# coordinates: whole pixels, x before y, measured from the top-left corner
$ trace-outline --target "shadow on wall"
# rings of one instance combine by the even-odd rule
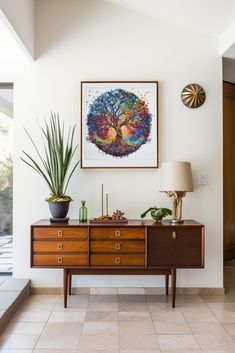
[[[81,34],[83,31],[83,27],[87,29],[87,23],[95,23],[99,26],[99,17],[100,19],[100,24],[104,23],[103,18],[104,20],[105,12],[110,17],[110,9],[113,11],[116,7],[103,2],[104,1],[90,0],[46,0],[36,0],[35,6],[36,20],[36,59],[38,58],[58,43],[62,41],[66,36],[76,28],[77,30],[81,29]]]

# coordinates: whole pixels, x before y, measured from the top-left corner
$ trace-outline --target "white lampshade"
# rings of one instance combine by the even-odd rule
[[[191,167],[191,163],[189,162],[175,161],[177,162],[163,162],[161,166],[161,181],[160,190],[163,191],[182,191],[189,192],[193,191],[193,184]]]

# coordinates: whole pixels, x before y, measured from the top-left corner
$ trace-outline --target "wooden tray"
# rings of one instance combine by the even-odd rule
[[[104,220],[94,219],[90,219],[89,221],[92,225],[92,223],[95,224],[126,224],[128,223],[128,219],[116,220]]]

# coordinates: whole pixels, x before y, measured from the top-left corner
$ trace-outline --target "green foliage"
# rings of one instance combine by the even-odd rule
[[[5,161],[0,164],[0,205],[7,214],[11,214],[12,212],[12,204],[13,184],[13,171],[12,160],[9,156]]]
[[[167,216],[172,214],[172,211],[170,209],[166,208],[160,208],[156,206],[148,208],[145,212],[142,213],[140,217],[142,218],[146,217],[146,215],[150,212],[152,217],[155,219],[161,219]]]
[[[48,124],[45,120],[45,127],[40,127],[43,136],[44,154],[40,153],[36,145],[27,130],[25,130],[36,152],[38,159],[38,161],[23,150],[24,155],[21,159],[43,177],[49,188],[51,197],[47,199],[48,202],[62,200],[72,200],[70,197],[65,195],[70,179],[80,161],[77,161],[70,171],[70,165],[78,146],[73,147],[74,134],[76,126],[69,127],[69,132],[65,138],[64,123],[61,125],[59,118],[59,114],[52,113]]]
[[[69,201],[73,201],[71,197],[67,195],[64,195],[60,197],[55,196],[51,196],[46,199],[47,202],[54,202]]]

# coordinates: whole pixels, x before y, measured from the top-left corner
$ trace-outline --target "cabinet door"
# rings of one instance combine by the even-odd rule
[[[194,268],[203,267],[203,235],[201,227],[186,227],[174,226],[166,229],[162,228],[157,229],[151,228],[148,229],[148,266],[170,267],[185,268]]]

